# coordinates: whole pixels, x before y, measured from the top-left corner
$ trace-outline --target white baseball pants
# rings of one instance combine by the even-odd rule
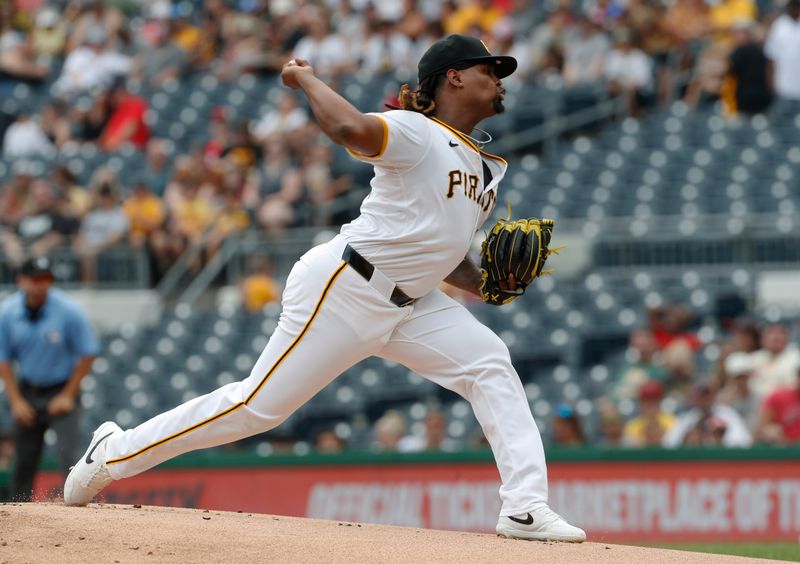
[[[502,516],[523,514],[547,502],[547,478],[543,445],[517,374],[511,364],[507,348],[496,334],[476,320],[464,307],[436,289],[403,309],[390,302],[385,284],[369,283],[340,259],[345,243],[340,237],[310,250],[296,263],[287,279],[279,325],[247,378],[192,400],[107,440],[108,469],[114,480],[133,476],[185,452],[229,443],[276,427],[347,368],[372,355],[398,362],[428,379],[468,399],[494,453],[501,478]]]

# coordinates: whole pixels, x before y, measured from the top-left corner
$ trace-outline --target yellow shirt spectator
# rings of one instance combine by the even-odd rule
[[[210,203],[204,198],[197,197],[196,190],[194,195],[183,200],[177,203],[174,210],[174,216],[178,232],[188,238],[193,239],[201,235],[206,229],[215,220],[215,213]]]
[[[653,445],[654,441],[648,440],[649,436],[655,439],[649,426],[655,423],[660,429],[660,435],[662,435],[675,424],[676,420],[675,416],[667,412],[659,412],[654,419],[641,415],[629,421],[625,426],[623,432],[623,443],[627,446],[639,447],[646,446],[656,446],[660,444],[660,440]]]
[[[164,221],[165,215],[164,205],[161,199],[153,194],[149,193],[146,185],[140,184],[135,187],[133,195],[123,203],[123,209],[129,220],[130,224],[130,236],[134,238],[140,238],[145,237],[160,227]]]
[[[266,305],[279,299],[281,294],[280,288],[273,278],[266,274],[260,273],[256,273],[246,278],[242,283],[242,295],[245,307],[248,311],[253,312],[259,311]]]
[[[452,15],[445,19],[444,23],[444,27],[446,34],[463,34],[468,32],[473,26],[477,26],[482,31],[487,33],[491,31],[495,23],[504,15],[503,12],[494,6],[491,0],[475,0],[457,9]]]
[[[747,22],[754,22],[757,16],[757,8],[755,3],[751,0],[725,0],[711,7],[709,17],[712,28],[714,31],[713,37],[716,42],[727,44],[731,42],[731,37],[730,32],[734,25]]]

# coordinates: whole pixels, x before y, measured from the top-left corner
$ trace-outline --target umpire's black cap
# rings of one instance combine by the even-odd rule
[[[418,66],[418,79],[420,83],[425,79],[440,72],[453,68],[465,68],[477,64],[494,64],[497,78],[502,79],[513,73],[517,67],[517,62],[515,58],[508,56],[496,56],[491,54],[488,48],[480,39],[470,36],[454,34],[435,42],[425,53],[420,60]]]
[[[22,276],[34,278],[50,276],[49,277],[54,278],[51,261],[48,257],[39,257],[26,260],[20,268],[19,273]]]

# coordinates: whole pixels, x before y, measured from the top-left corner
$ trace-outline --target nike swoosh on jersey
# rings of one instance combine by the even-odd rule
[[[451,139],[448,143],[450,147],[457,147],[458,145],[458,143],[454,143]]]

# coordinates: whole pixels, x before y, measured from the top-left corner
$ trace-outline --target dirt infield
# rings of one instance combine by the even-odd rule
[[[680,564],[689,563],[764,563],[768,560],[683,552],[590,542],[579,545],[509,540],[489,535],[327,521],[266,515],[170,508],[111,505],[91,505],[86,508],[73,508],[51,503],[0,504],[0,563],[70,563],[99,562],[129,563],[192,562],[340,562],[349,564],[367,562],[486,562],[599,564],[614,563]]]

